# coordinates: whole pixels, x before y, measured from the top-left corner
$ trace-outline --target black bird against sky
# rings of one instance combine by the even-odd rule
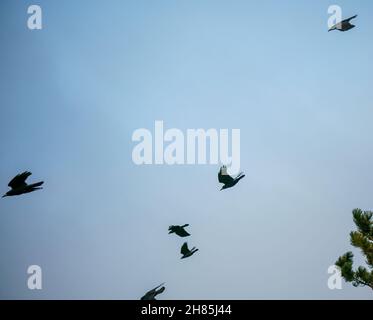
[[[219,190],[222,190],[230,188],[237,184],[241,179],[245,177],[246,176],[242,173],[241,173],[235,178],[234,178],[229,175],[228,175],[226,166],[222,166],[218,174],[218,180],[219,182],[224,184],[222,188]]]
[[[196,252],[199,250],[194,247],[190,250],[189,249],[186,241],[182,246],[181,248],[181,252],[182,256],[181,259],[183,259],[191,256]]]
[[[10,181],[8,185],[11,189],[4,196],[3,194],[3,198],[9,196],[15,196],[23,194],[32,192],[36,190],[42,189],[40,186],[44,183],[43,181],[31,184],[27,184],[26,181],[28,177],[33,173],[26,171],[16,176]]]
[[[190,225],[188,224],[186,224],[181,226],[175,225],[170,226],[168,230],[169,230],[169,234],[174,233],[181,237],[186,237],[191,235],[184,229],[184,228]]]
[[[161,284],[153,289],[147,292],[141,299],[142,300],[156,300],[155,297],[159,294],[163,292],[165,290],[164,283]]]
[[[355,27],[356,26],[350,23],[351,20],[356,18],[358,16],[356,15],[353,16],[338,23],[333,26],[328,30],[329,32],[334,30],[338,30],[344,32],[349,30]]]

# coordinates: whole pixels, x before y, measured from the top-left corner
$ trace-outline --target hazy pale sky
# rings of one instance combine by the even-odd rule
[[[350,250],[349,232],[354,229],[351,212],[353,208],[372,209],[373,153],[372,115],[373,2],[363,0],[338,1],[345,17],[357,14],[356,27],[348,32],[327,32],[328,6],[337,3],[324,0],[280,1],[219,0],[37,1],[43,11],[43,30],[33,32],[27,28],[27,9],[34,1],[0,0],[0,161],[0,192],[5,194],[8,182],[16,173],[31,170],[30,181],[45,180],[44,190],[18,197],[0,199],[0,299],[138,299],[148,290],[165,281],[166,290],[158,299],[372,299],[372,290],[343,283],[343,290],[328,290],[328,269],[340,255]],[[197,128],[237,128],[241,130],[241,168],[247,175],[235,188],[221,192],[217,177],[219,166],[136,166],[132,161],[132,132],[138,128],[153,130],[154,120],[163,120],[166,128],[192,129]],[[180,248],[184,240],[168,233],[168,225],[190,223],[188,243],[200,250],[188,259],[180,260]],[[27,288],[27,266],[40,265],[43,272],[43,290],[32,291]],[[364,262],[360,253],[355,251],[355,266]]]

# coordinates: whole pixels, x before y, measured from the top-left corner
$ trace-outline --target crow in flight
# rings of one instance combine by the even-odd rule
[[[164,283],[161,284],[153,289],[147,292],[141,299],[142,300],[156,300],[155,297],[159,294],[163,292],[165,290]]]
[[[349,30],[355,27],[355,25],[351,24],[350,21],[358,16],[356,15],[352,17],[351,17],[340,22],[331,27],[328,31],[338,30],[344,32]]]
[[[168,230],[169,230],[169,234],[174,233],[181,237],[186,237],[191,235],[184,229],[184,228],[190,225],[188,224],[186,224],[182,226],[173,226],[175,225],[170,226]]]
[[[29,184],[26,183],[26,179],[31,175],[31,172],[26,171],[16,176],[10,181],[8,185],[11,189],[4,196],[3,194],[3,198],[9,196],[15,196],[23,194],[32,192],[39,189],[43,189],[40,187],[44,182],[42,181],[37,183]]]
[[[224,184],[222,188],[219,190],[222,190],[230,188],[237,184],[239,181],[240,180],[246,176],[242,173],[241,173],[235,178],[234,178],[229,175],[228,175],[226,166],[222,166],[220,169],[218,176],[218,180],[219,182]]]
[[[186,242],[182,245],[181,250],[181,254],[184,255],[180,258],[182,259],[192,256],[193,254],[199,250],[194,247],[190,250],[188,248],[187,242]]]

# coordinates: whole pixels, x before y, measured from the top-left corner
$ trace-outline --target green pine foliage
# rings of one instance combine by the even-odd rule
[[[367,286],[373,289],[373,212],[369,211],[363,211],[360,209],[355,209],[353,212],[353,220],[357,227],[357,231],[352,231],[350,234],[350,239],[351,245],[361,250],[362,253],[366,259],[367,267],[359,266],[355,271],[353,268],[353,256],[352,252],[348,252],[342,256],[337,260],[336,265],[340,267],[342,276],[347,282],[351,282],[355,287],[362,286]]]

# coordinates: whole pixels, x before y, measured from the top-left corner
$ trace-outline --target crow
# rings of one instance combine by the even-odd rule
[[[3,194],[3,198],[9,196],[15,196],[23,194],[32,192],[36,190],[42,189],[40,186],[44,183],[43,181],[36,183],[32,184],[28,184],[26,183],[26,179],[33,173],[26,171],[16,176],[10,181],[8,185],[11,189],[4,196]]]
[[[192,256],[193,254],[199,250],[194,247],[190,250],[188,248],[187,242],[186,242],[182,245],[181,250],[181,254],[184,255],[180,258],[182,259]]]
[[[186,224],[182,226],[173,226],[175,225],[170,226],[168,230],[169,230],[169,234],[174,233],[181,237],[186,237],[191,235],[184,229],[184,228],[190,225],[188,224]]]
[[[165,290],[164,283],[161,284],[153,289],[149,291],[142,297],[141,296],[141,300],[156,300],[155,297],[159,294],[163,292]]]
[[[355,27],[355,25],[351,24],[350,21],[358,16],[356,15],[352,17],[351,17],[340,22],[331,27],[328,31],[338,30],[344,32],[349,30]]]
[[[218,174],[218,180],[219,182],[224,184],[220,191],[226,189],[230,188],[237,184],[239,181],[240,180],[246,176],[242,173],[241,173],[235,178],[234,178],[229,175],[228,175],[226,166],[222,166]]]

